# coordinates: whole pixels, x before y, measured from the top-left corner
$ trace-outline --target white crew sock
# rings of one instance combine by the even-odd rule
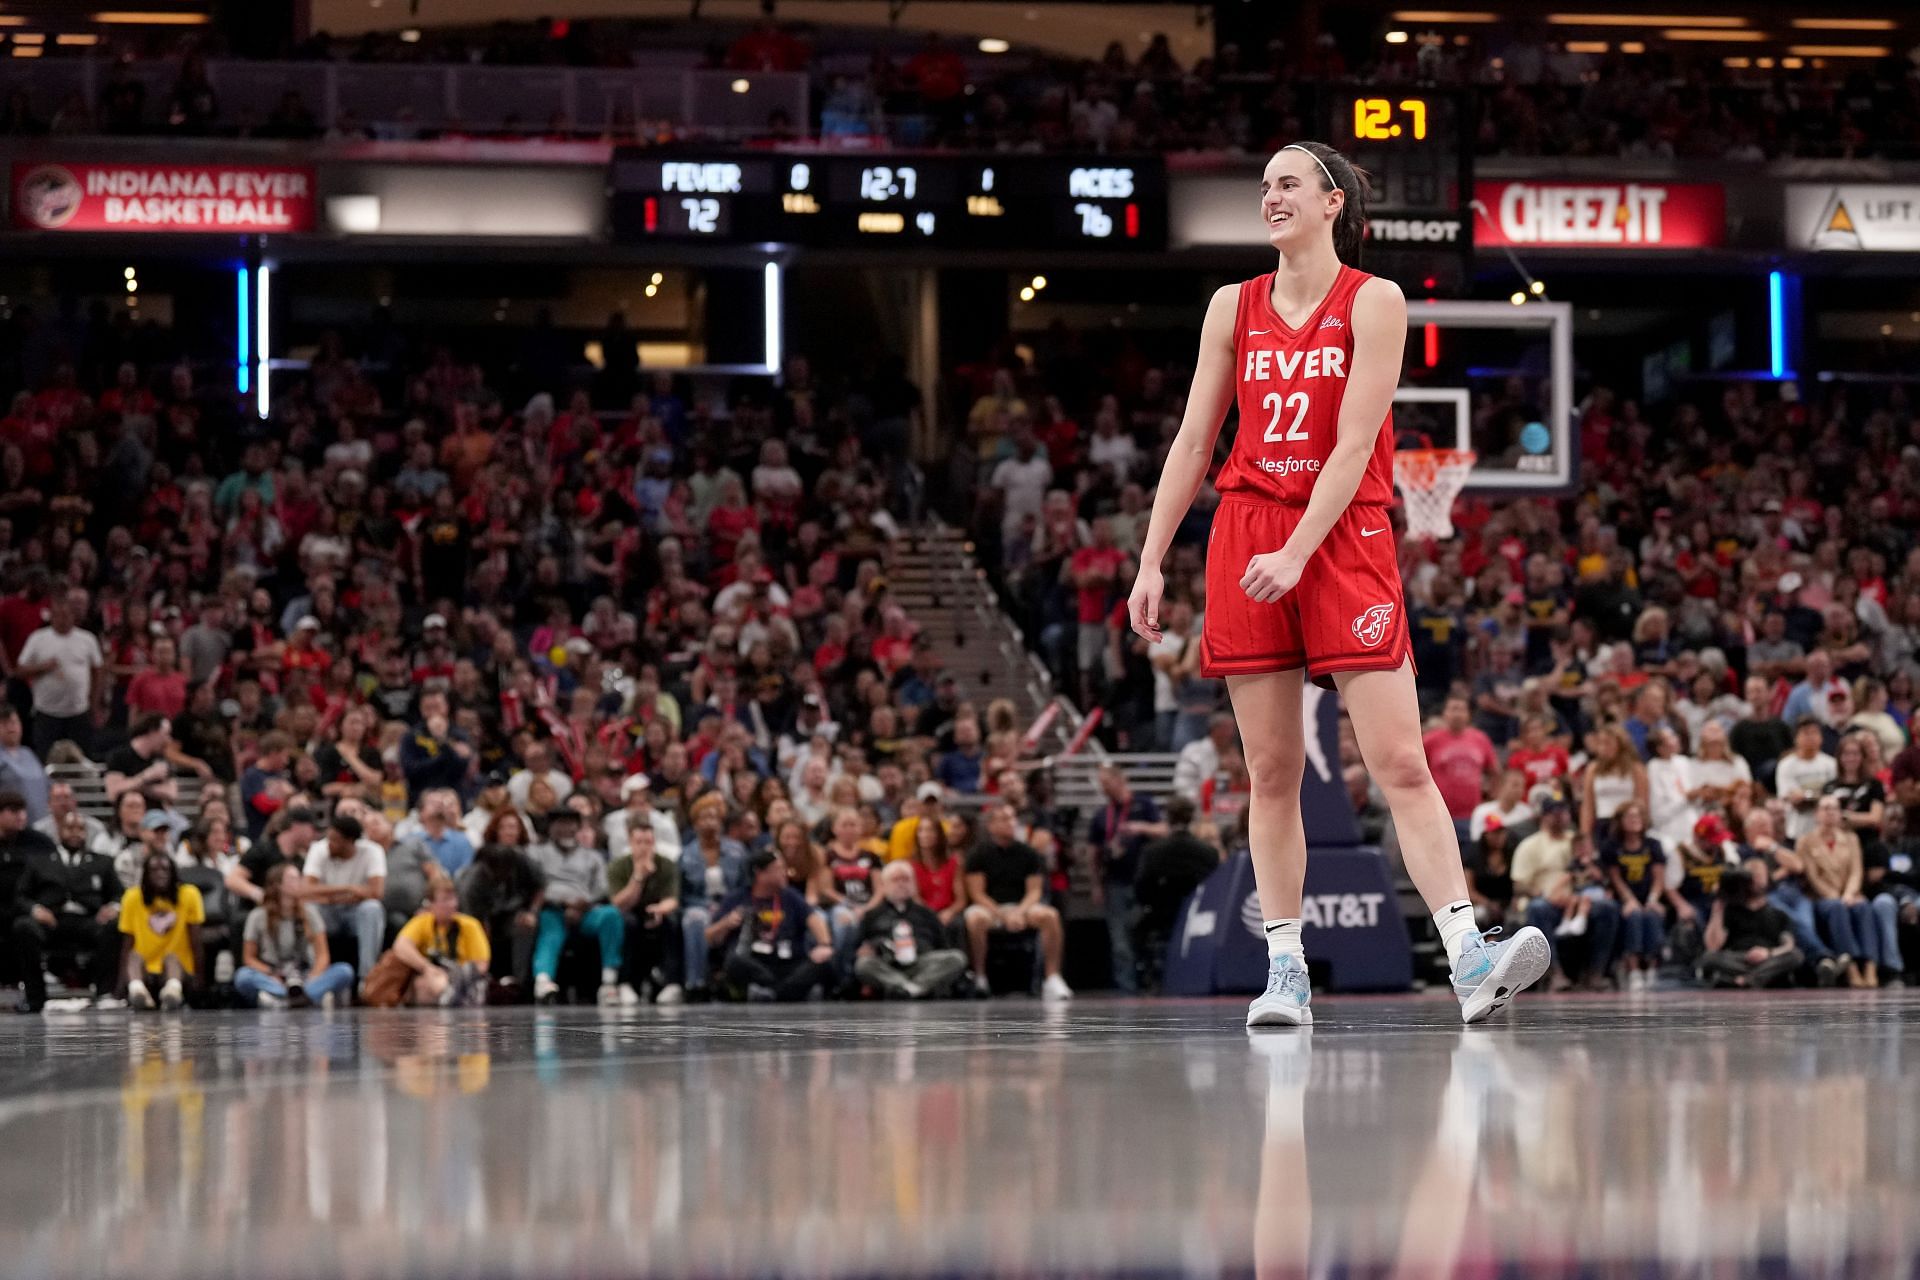
[[[1460,954],[1470,940],[1478,936],[1472,904],[1466,898],[1447,904],[1433,913],[1432,917],[1446,949],[1450,966],[1456,964]]]
[[[1302,922],[1300,918],[1265,921],[1263,925],[1270,960],[1287,954],[1305,960],[1301,937]]]
[[[602,985],[615,985],[619,979],[619,971],[612,967],[603,967],[601,971],[601,979]]]

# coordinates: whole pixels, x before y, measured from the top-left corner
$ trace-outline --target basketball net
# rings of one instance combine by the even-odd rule
[[[1394,480],[1402,493],[1409,534],[1435,539],[1450,538],[1453,533],[1451,510],[1477,459],[1477,454],[1470,450],[1440,449],[1414,449],[1394,452]]]

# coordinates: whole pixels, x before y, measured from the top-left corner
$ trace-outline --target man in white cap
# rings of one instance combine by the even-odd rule
[[[677,851],[683,845],[673,816],[652,805],[651,779],[645,773],[634,773],[623,780],[620,791],[623,808],[609,815],[604,822],[609,860],[628,855],[630,851],[628,834],[638,822],[643,820],[652,828],[657,848]]]
[[[437,612],[427,615],[423,623],[422,647],[414,657],[411,666],[411,675],[415,685],[423,687],[437,683],[441,688],[450,686],[453,678],[456,658],[448,633],[448,624],[444,615]]]

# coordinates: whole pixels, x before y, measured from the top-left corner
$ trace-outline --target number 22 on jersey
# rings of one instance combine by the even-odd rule
[[[1307,441],[1311,434],[1302,426],[1309,411],[1309,397],[1307,392],[1295,392],[1284,397],[1278,392],[1269,392],[1261,403],[1272,412],[1262,441],[1269,443]],[[1283,407],[1293,412],[1292,422],[1284,433],[1279,430]]]

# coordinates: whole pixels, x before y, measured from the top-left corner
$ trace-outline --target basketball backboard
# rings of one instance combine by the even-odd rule
[[[1484,495],[1548,493],[1569,490],[1577,479],[1577,446],[1573,436],[1572,363],[1572,308],[1568,303],[1531,301],[1522,305],[1494,302],[1418,300],[1409,303],[1409,335],[1401,385],[1394,396],[1397,446],[1470,449],[1480,455],[1465,491]]]

